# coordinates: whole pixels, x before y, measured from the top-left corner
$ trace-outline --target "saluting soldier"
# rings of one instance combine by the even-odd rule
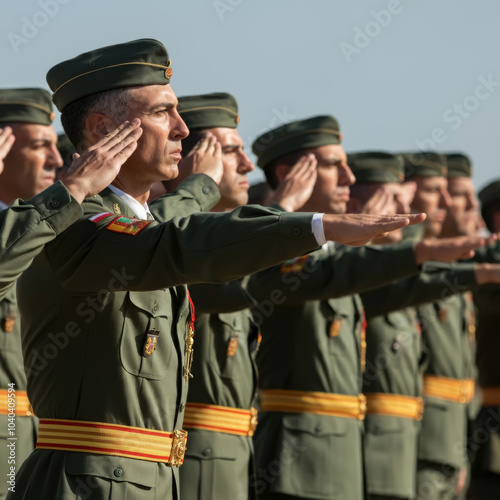
[[[103,168],[97,173],[95,161],[88,163],[88,155],[76,160],[72,170],[63,182],[53,185],[55,171],[60,165],[61,159],[55,146],[56,137],[52,124],[54,116],[50,94],[42,89],[0,89],[0,137],[2,144],[0,193],[3,207],[18,197],[32,198],[30,204],[19,200],[0,212],[1,236],[1,282],[3,299],[0,303],[1,333],[2,343],[0,369],[0,412],[3,431],[1,461],[1,469],[12,480],[24,460],[34,448],[36,437],[36,423],[26,393],[26,382],[21,351],[20,322],[17,305],[15,290],[7,291],[44,245],[82,215],[80,204],[86,196],[95,193],[105,185],[95,174],[103,174]],[[109,182],[117,173],[120,163],[109,165],[112,176],[104,169],[104,177]],[[17,416],[15,427],[8,428],[13,432],[7,433],[8,414]],[[5,496],[10,483],[3,481],[0,495]],[[124,149],[121,145],[116,153]],[[132,149],[123,159],[131,155]],[[50,186],[42,192],[45,185]]]
[[[31,198],[53,183],[56,169],[61,166],[61,159],[56,147],[57,136],[52,126],[54,115],[50,95],[46,90],[35,89],[0,89],[0,123],[14,133],[15,140],[4,160],[4,165],[0,185],[0,210],[4,210],[16,198]],[[2,343],[0,369],[0,424],[3,429],[0,458],[0,470],[4,479],[0,489],[2,497],[7,494],[8,483],[6,479],[15,479],[15,474],[23,462],[34,448],[36,439],[36,423],[26,392],[26,378],[24,373],[21,349],[20,324],[15,289],[12,289],[0,303],[1,335]],[[8,427],[8,423],[12,418],[14,414],[14,426]]]
[[[30,400],[40,420],[37,448],[23,465],[16,482],[14,498],[64,498],[74,494],[91,498],[178,498],[178,468],[183,462],[186,438],[182,425],[193,351],[194,315],[184,283],[231,280],[317,248],[318,240],[313,231],[313,218],[329,240],[334,236],[342,242],[365,243],[380,233],[423,220],[423,216],[343,217],[308,214],[284,214],[268,209],[244,206],[228,214],[198,214],[164,223],[153,221],[146,203],[152,183],[177,176],[182,141],[189,133],[177,110],[177,100],[169,84],[172,70],[166,48],[156,40],[144,39],[94,50],[58,64],[46,75],[65,130],[73,145],[95,144],[127,118],[144,130],[136,149],[110,187],[83,204],[85,215],[45,247],[19,281],[20,306],[23,322],[23,348]],[[220,154],[220,146],[215,145],[215,155]],[[230,259],[238,252],[240,259]],[[45,293],[40,297],[40,283]]]
[[[185,413],[184,427],[189,431],[189,445],[180,475],[183,497],[195,499],[236,499],[255,498],[255,489],[249,485],[248,477],[254,473],[253,443],[251,438],[257,424],[257,411],[253,406],[255,398],[257,375],[254,357],[260,342],[259,329],[253,320],[250,308],[256,304],[241,280],[221,285],[210,284],[189,286],[197,314],[196,327],[196,355],[193,362],[193,379],[190,384]],[[247,173],[255,168],[243,150],[243,142],[237,130],[240,119],[236,99],[227,92],[179,97],[179,113],[190,130],[190,136],[183,140],[183,157],[192,151],[193,146],[198,152],[203,146],[199,143],[207,136],[221,145],[223,173],[219,186],[220,198],[211,211],[227,211],[246,204],[248,197],[248,184]],[[295,189],[279,190],[273,201],[292,210],[305,202],[309,196],[303,183],[294,182]],[[301,179],[308,175],[311,188],[315,178],[315,162],[311,159],[304,159],[299,164]]]

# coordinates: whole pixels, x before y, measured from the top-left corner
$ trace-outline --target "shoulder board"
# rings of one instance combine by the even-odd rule
[[[106,229],[116,232],[120,233],[127,234],[134,236],[144,229],[147,226],[152,222],[150,221],[134,218],[130,218],[123,216],[118,216],[112,220],[110,224],[107,225]]]

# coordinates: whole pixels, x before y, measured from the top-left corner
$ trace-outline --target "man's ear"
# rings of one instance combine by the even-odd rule
[[[289,172],[291,168],[291,167],[285,164],[280,164],[275,167],[275,173],[278,183],[281,183],[286,176]]]
[[[94,141],[97,142],[114,130],[117,126],[114,121],[108,116],[104,114],[100,113],[92,113],[87,116],[85,124],[86,130],[87,132]]]

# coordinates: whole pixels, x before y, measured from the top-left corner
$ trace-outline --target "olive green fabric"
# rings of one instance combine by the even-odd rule
[[[166,221],[178,216],[188,215],[202,211],[208,211],[213,208],[220,199],[220,193],[217,185],[212,178],[204,174],[195,174],[188,177],[182,182],[174,193],[161,196],[150,205],[150,211],[157,221]]]
[[[475,338],[469,334],[469,326],[471,322],[471,311],[469,301],[462,295],[454,295],[445,300],[419,306],[418,313],[422,329],[423,340],[429,355],[426,374],[457,379],[475,378],[474,357]],[[456,443],[464,443],[466,438],[469,415],[468,405],[425,396],[425,408],[419,442],[418,459],[434,463],[443,464],[459,469],[467,466],[467,458],[465,446],[460,446]]]
[[[277,159],[285,155],[305,149],[317,147],[331,144],[336,145],[341,143],[342,137],[338,121],[332,116],[324,115],[291,122],[266,132],[255,139],[252,146],[252,151],[257,157],[257,162],[260,167],[265,169],[269,166]]]
[[[347,157],[348,164],[355,176],[357,184],[364,183],[401,183],[404,179],[404,161],[402,156],[400,155],[376,151],[365,151],[367,152],[349,153]]]
[[[209,94],[184,96],[178,98],[179,103],[178,108],[179,113],[190,130],[222,127],[223,128],[236,128],[240,119],[238,113],[238,105],[236,99],[231,95],[227,93],[213,93]]]
[[[351,249],[329,245],[308,255],[301,270],[281,273],[281,266],[263,271],[251,277],[248,287],[251,294],[259,303],[254,310],[255,319],[262,329],[262,341],[257,358],[259,370],[260,389],[285,389],[343,394],[357,396],[361,391],[361,328],[363,320],[363,310],[359,296],[348,294],[386,284],[399,277],[417,272],[412,245],[393,246],[387,251],[368,247]],[[254,440],[257,471],[270,471],[257,477],[256,489],[259,496],[282,494],[314,499],[347,498],[354,500],[363,499],[362,423],[355,419],[303,413],[259,412],[259,423]],[[337,335],[328,335],[334,320],[340,321],[340,328]]]
[[[28,267],[35,256],[42,250],[43,246],[65,230],[72,223],[82,216],[82,210],[80,205],[70,194],[62,182],[58,182],[28,201],[16,200],[6,209],[0,212],[0,300],[24,270]]]
[[[480,190],[478,194],[478,197],[481,203],[481,206],[483,211],[489,206],[493,203],[500,201],[500,179],[492,182]]]
[[[444,155],[432,152],[410,152],[408,153],[402,153],[405,163],[405,177],[408,179],[414,176],[419,177],[447,177],[447,165],[446,158]]]
[[[311,227],[312,214],[284,214],[268,209],[244,206],[228,214],[201,213],[159,224],[153,221],[134,236],[109,230],[107,226],[117,216],[111,215],[94,223],[88,216],[119,210],[124,217],[134,217],[133,211],[107,188],[99,195],[86,200],[83,204],[85,215],[45,248],[18,282],[20,308],[23,324],[23,350],[28,379],[28,393],[38,417],[59,418],[114,423],[171,432],[182,427],[187,390],[183,380],[185,359],[185,337],[191,320],[186,283],[231,280],[312,250],[317,246]],[[38,499],[41,489],[48,498],[63,498],[73,493],[79,481],[90,481],[93,486],[87,498],[173,499],[178,485],[178,470],[161,463],[88,454],[37,449],[26,461],[17,478],[17,498]],[[143,345],[149,329],[160,330],[160,341],[151,357],[143,358]],[[41,297],[35,283],[44,281],[45,293]],[[123,470],[120,479],[113,472],[118,465]],[[241,259],[228,258],[237,254]]]
[[[5,122],[18,122],[38,124],[47,126],[51,125],[55,117],[50,93],[43,89],[39,88],[16,88],[12,89],[0,89],[0,123]]]
[[[366,360],[366,369],[363,375],[363,393],[367,396],[371,393],[391,394],[415,397],[421,396],[422,380],[422,370],[419,362],[421,358],[421,337],[414,307],[377,316],[371,316],[367,313],[366,339],[367,343]],[[414,498],[416,484],[417,440],[420,424],[417,420],[383,415],[367,414],[365,420],[364,454],[367,489],[369,495],[392,496],[399,498]],[[371,299],[386,302],[382,289],[377,289]],[[362,298],[365,309],[369,306],[369,299],[362,294]]]
[[[253,305],[253,300],[238,281],[224,284],[203,284],[190,286],[190,292],[196,311],[195,336],[195,350],[192,371],[194,377],[190,382],[188,401],[240,408],[249,408],[255,393],[256,378],[253,362],[249,352],[257,338],[257,332],[252,326],[249,305]],[[222,498],[249,498],[248,474],[253,464],[253,446],[251,438],[201,430],[189,429],[189,444],[184,463],[180,470],[180,487],[184,498],[202,498],[206,500]],[[174,195],[166,195],[152,205],[152,213],[159,220],[177,215],[185,215],[201,210],[209,210],[219,199],[217,186],[209,177],[199,174],[187,178]],[[232,336],[238,337],[238,346],[233,357],[227,358],[227,343]]]
[[[63,166],[68,167],[72,164],[73,158],[73,154],[76,153],[76,150],[70,141],[66,134],[63,133],[58,135],[57,147],[63,161]]]
[[[472,177],[472,165],[469,157],[462,153],[446,153],[447,169],[447,178],[462,177]]]
[[[254,357],[258,347],[259,331],[253,320],[249,307],[255,303],[238,280],[224,285],[194,285],[189,288],[196,311],[196,355],[193,362],[193,374],[188,395],[188,402],[198,403],[245,409],[249,409],[254,403],[257,375]],[[217,500],[221,498],[255,498],[255,491],[250,487],[248,479],[254,472],[253,442],[251,438],[207,430],[187,429],[189,433],[189,443],[184,464],[180,470],[181,491],[185,498],[205,500]],[[236,344],[235,352],[228,352],[230,343],[233,350]]]
[[[424,462],[419,464],[417,473],[418,487],[416,500],[453,500],[455,490],[457,485],[459,472],[455,469],[444,467],[440,464],[436,464]]]
[[[164,85],[169,84],[172,71],[168,52],[162,43],[153,39],[141,39],[100,48],[79,55],[71,59],[62,62],[51,68],[47,74],[47,83],[53,92],[52,99],[57,108],[61,111],[70,103],[89,95],[108,90],[143,85]]]
[[[15,290],[11,290],[4,299],[0,301],[0,389],[8,389],[12,383],[16,392],[26,390],[26,377],[24,372],[21,348],[21,337],[20,318],[18,313]],[[8,424],[9,420],[7,415],[0,415],[0,472],[5,480],[0,483],[0,498],[5,498],[9,485],[6,480],[12,465],[16,475],[24,461],[34,449],[36,440],[37,419],[32,416],[26,416],[16,415],[13,434],[10,434]],[[8,461],[11,457],[11,448],[14,452],[14,462]]]

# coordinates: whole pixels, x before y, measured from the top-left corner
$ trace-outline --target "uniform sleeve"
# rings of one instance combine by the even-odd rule
[[[27,268],[42,249],[44,245],[53,239],[81,217],[83,213],[81,206],[70,194],[66,188],[60,181],[26,202],[19,200],[15,201],[10,207],[0,212],[0,300],[21,274]]]
[[[413,243],[403,243],[399,245],[362,247],[342,247],[338,250],[326,252],[320,251],[263,271],[250,278],[248,289],[252,296],[259,301],[266,300],[277,291],[284,294],[286,304],[290,306],[312,300],[321,300],[346,296],[374,288],[418,273],[419,269],[416,263]]]
[[[220,199],[220,193],[217,184],[208,176],[204,174],[196,174],[190,176],[183,181],[174,193],[164,195],[153,201],[150,205],[151,212],[157,221],[163,222],[171,219],[176,216],[187,216],[200,211],[208,211],[215,206]]]
[[[46,248],[45,253],[61,288],[69,292],[88,293],[117,290],[118,284],[125,290],[156,290],[182,284],[207,283],[220,283],[234,280],[317,248],[311,226],[312,214],[288,214],[254,206],[243,206],[229,213],[199,213],[183,218],[175,218],[168,222],[162,223],[140,221],[145,227],[134,235],[112,230],[116,216],[105,217],[96,223],[85,217],[81,219]]]
[[[475,265],[470,263],[456,263],[450,264],[429,262],[424,264],[422,272],[417,276],[400,281],[365,293],[361,295],[367,316],[371,317],[414,306],[438,300],[476,288],[477,284],[474,269]]]
[[[257,303],[245,289],[240,280],[236,280],[225,284],[203,284],[191,285],[189,289],[196,311],[200,313],[210,313],[208,314],[234,312],[249,308],[254,307]]]

